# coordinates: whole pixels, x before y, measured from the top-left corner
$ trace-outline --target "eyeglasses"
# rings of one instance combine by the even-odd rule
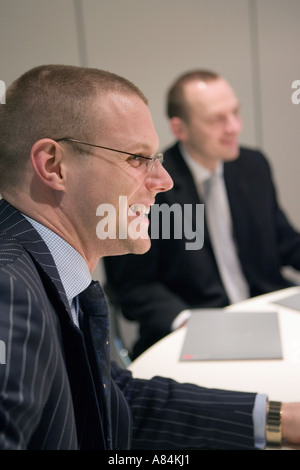
[[[143,155],[132,153],[111,148],[103,146],[93,144],[85,142],[70,138],[65,137],[58,139],[54,140],[57,142],[63,141],[90,146],[120,153],[127,155],[131,157],[128,161],[134,168],[140,167],[144,163],[146,163],[147,170],[150,172],[154,166],[156,161],[162,164],[164,159],[163,153],[158,153],[150,157],[147,157]]]

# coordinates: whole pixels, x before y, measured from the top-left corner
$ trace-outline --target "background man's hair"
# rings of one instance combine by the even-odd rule
[[[206,83],[212,81],[216,80],[221,77],[216,73],[211,71],[205,70],[194,70],[185,73],[178,78],[176,80],[169,89],[167,95],[167,116],[170,118],[174,117],[178,117],[185,121],[189,120],[188,119],[188,108],[185,100],[184,91],[184,86],[188,83],[194,81],[201,81]]]

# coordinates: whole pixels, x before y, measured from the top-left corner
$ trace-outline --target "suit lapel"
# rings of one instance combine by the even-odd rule
[[[249,200],[251,201],[251,197],[249,198],[249,193],[247,179],[242,174],[241,176],[238,166],[240,161],[236,161],[224,164],[224,178],[227,191],[228,197],[232,218],[234,235],[239,249],[240,255],[242,257],[244,252],[246,254],[251,243],[248,239],[251,232],[249,225],[252,221],[248,218],[251,213],[251,208],[249,205]]]
[[[79,445],[83,449],[97,449],[106,447],[105,431],[102,426],[92,375],[89,366],[83,336],[73,322],[69,305],[64,288],[61,281],[53,259],[46,245],[34,228],[21,213],[5,201],[0,200],[0,231],[17,240],[25,249],[33,261],[45,288],[47,295],[51,302],[59,319],[62,334],[63,352],[68,373],[69,381],[73,399]]]
[[[183,207],[185,203],[193,206],[193,214],[192,221],[193,227],[197,227],[197,222],[195,218],[196,213],[194,209],[198,204],[204,204],[203,198],[202,200],[197,189],[192,175],[180,152],[178,144],[176,144],[172,147],[170,155],[166,154],[166,161],[165,166],[172,176],[174,186],[171,191],[162,194],[162,198],[167,199],[169,198],[169,204],[178,203]],[[210,246],[211,244],[205,217],[205,205],[204,208],[204,242],[206,246]],[[159,193],[156,198],[157,202],[160,200]]]
[[[71,319],[71,313],[66,294],[53,259],[47,246],[38,233],[25,217],[24,218],[20,212],[5,201],[1,199],[0,204],[0,230],[10,236],[14,238],[21,244],[31,257],[39,272],[46,276],[53,286],[60,300],[63,304],[65,312]]]
[[[180,152],[178,145],[177,144],[173,147],[171,155],[166,154],[165,168],[171,173],[174,184],[174,187],[171,192],[166,194],[176,193],[175,201],[179,200],[180,204],[195,204],[204,203],[200,199],[199,194],[196,188],[192,175],[183,158]]]

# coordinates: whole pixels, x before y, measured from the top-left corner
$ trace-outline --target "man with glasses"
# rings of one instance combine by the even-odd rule
[[[158,192],[170,190],[173,181],[161,164],[161,156],[157,154],[158,140],[144,95],[131,83],[121,77],[101,70],[52,65],[37,67],[24,74],[8,88],[6,103],[0,107],[0,188],[3,199],[0,203],[0,336],[6,347],[6,363],[0,366],[0,449],[139,449],[264,448],[266,440],[280,444],[282,438],[293,443],[300,443],[300,404],[269,402],[265,395],[206,389],[190,384],[179,384],[167,378],[156,377],[151,380],[132,379],[131,373],[110,362],[106,303],[100,286],[91,280],[91,274],[102,256],[128,253],[145,253],[150,247],[150,237],[124,236],[123,228],[131,223],[141,226],[147,224],[147,213]],[[116,233],[123,236],[99,238],[96,230],[102,209],[109,211],[112,206],[116,212]],[[275,429],[265,431],[265,422],[273,413],[277,419]],[[126,196],[126,205],[119,206],[119,196]]]

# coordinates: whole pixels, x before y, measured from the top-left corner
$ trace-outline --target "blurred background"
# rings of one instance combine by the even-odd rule
[[[162,149],[173,141],[165,114],[165,94],[171,82],[184,71],[195,68],[207,68],[217,71],[230,81],[242,102],[242,115],[244,123],[242,143],[263,149],[271,162],[281,203],[293,223],[300,229],[299,193],[300,155],[300,106],[292,103],[292,82],[300,79],[299,49],[300,45],[300,0],[0,0],[0,78],[7,86],[22,73],[34,66],[45,63],[61,63],[102,68],[123,75],[138,85],[147,95]]]

